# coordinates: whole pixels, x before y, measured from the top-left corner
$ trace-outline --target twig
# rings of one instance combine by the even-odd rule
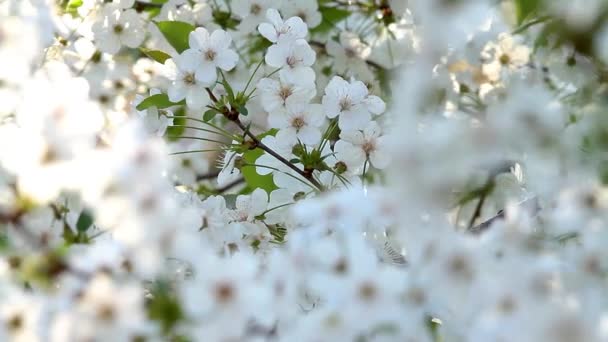
[[[219,170],[217,170],[206,174],[198,175],[197,175],[196,180],[198,183],[198,181],[214,179],[219,175]]]
[[[215,190],[216,193],[219,194],[223,193],[240,184],[244,182],[246,180],[243,178],[239,178],[229,183],[222,187]]]
[[[253,146],[260,148],[287,166],[306,179],[320,191],[324,191],[325,189],[313,176],[312,171],[302,170],[267,146],[260,141],[239,119],[239,111],[234,108],[229,109],[223,106],[222,114],[229,120],[235,123],[244,133],[247,136],[253,141]],[[209,96],[214,103],[218,103],[219,101],[210,88],[205,88]]]
[[[263,150],[293,170],[306,179],[315,186],[318,190],[323,191],[324,187],[314,178],[311,172],[307,172],[300,169],[260,141],[254,134],[250,132],[248,128],[244,126],[242,122],[238,118],[235,120],[233,120],[244,132],[248,137],[252,139],[255,145]]]
[[[505,215],[505,210],[500,210],[495,216],[487,220],[476,226],[469,228],[467,232],[478,235],[482,233],[489,229],[493,223],[499,220],[504,219]],[[540,210],[540,206],[538,202],[538,198],[535,196],[520,203],[519,206],[526,208],[532,212],[532,215],[536,215]]]

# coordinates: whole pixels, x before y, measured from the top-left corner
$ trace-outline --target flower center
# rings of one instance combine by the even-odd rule
[[[296,57],[294,56],[290,56],[286,58],[286,63],[290,68],[294,68],[296,65],[298,61]]]
[[[279,91],[278,96],[284,101],[290,96],[293,94],[291,87],[282,87]]]
[[[216,58],[217,54],[217,52],[213,50],[209,49],[204,54],[205,59],[208,61],[212,61]]]
[[[348,97],[345,97],[341,99],[339,103],[340,109],[342,111],[349,111],[352,107],[353,104],[352,103]]]
[[[190,73],[189,73],[185,75],[183,79],[183,82],[188,85],[192,85],[196,83],[194,75]]]
[[[306,18],[307,18],[306,12],[302,11],[300,11],[300,12],[296,14],[299,17],[305,22],[306,22]]]
[[[499,62],[503,65],[508,65],[511,61],[511,59],[509,55],[507,54],[502,54],[499,59]]]
[[[345,54],[348,58],[352,58],[356,57],[356,51],[355,53],[354,49],[350,48],[345,48]]]
[[[254,15],[258,15],[261,12],[262,8],[259,4],[255,3],[251,5],[250,9],[250,13]]]
[[[235,294],[235,290],[231,284],[227,282],[222,282],[216,286],[215,293],[216,298],[218,302],[222,303],[226,303],[231,301],[234,298]]]
[[[114,25],[113,29],[114,33],[119,34],[120,34],[124,31],[124,27],[122,25],[118,24]]]
[[[368,155],[374,151],[375,149],[375,143],[372,141],[366,141],[361,147],[364,152]]]
[[[359,294],[360,298],[366,301],[370,301],[374,299],[376,297],[377,291],[376,287],[370,282],[366,282],[362,284],[361,285],[359,289]]]
[[[305,125],[305,121],[300,117],[294,117],[291,123],[292,127],[296,128],[298,130],[304,126]]]
[[[7,327],[9,331],[14,332],[19,330],[23,327],[24,323],[23,317],[19,314],[17,314],[8,319],[6,323],[6,327]]]

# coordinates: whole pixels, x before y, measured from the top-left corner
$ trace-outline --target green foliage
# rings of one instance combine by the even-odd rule
[[[65,9],[66,13],[68,13],[74,16],[77,15],[77,9],[83,5],[83,0],[69,0],[65,5]]]
[[[223,11],[218,8],[213,11],[212,14],[215,23],[219,25],[222,29],[227,30],[236,30],[239,21],[233,17],[232,18],[232,13],[227,11]]]
[[[426,320],[426,326],[434,342],[441,342],[444,340],[443,339],[440,332],[441,325],[441,321],[436,318],[430,317],[429,315]]]
[[[159,109],[162,109],[177,105],[181,105],[185,103],[184,101],[178,102],[180,103],[175,103],[169,100],[168,96],[165,94],[157,94],[149,97],[145,99],[138,105],[136,107],[137,110],[142,111],[152,107],[155,107]]]
[[[204,121],[207,122],[211,121],[216,115],[221,113],[214,109],[209,109],[204,113],[203,118]]]
[[[158,322],[164,335],[170,335],[178,322],[184,318],[184,315],[178,299],[173,292],[167,282],[159,281],[153,285],[150,298],[147,303],[147,309],[148,317],[153,320]]]
[[[173,126],[169,126],[167,129],[167,135],[169,136],[169,140],[178,140],[183,133],[185,129],[183,126],[187,124],[186,115],[184,107],[180,107],[174,114],[175,118],[173,120]]]
[[[316,27],[309,31],[313,34],[325,34],[332,30],[338,23],[345,19],[349,16],[351,12],[340,8],[320,6],[319,10],[322,16],[322,22]]]
[[[189,48],[189,36],[190,32],[194,31],[195,27],[189,23],[177,21],[163,21],[155,23],[170,45],[174,47],[179,54]]]
[[[523,24],[524,20],[529,19],[538,12],[541,6],[541,0],[516,0],[515,5],[516,17],[518,25]]]
[[[246,166],[241,169],[244,178],[248,186],[252,191],[258,188],[262,189],[269,193],[278,188],[274,183],[273,179],[272,174],[264,175],[259,175],[256,171],[256,167],[252,166]],[[256,164],[256,160],[262,155],[264,154],[264,151],[258,148],[248,151],[243,154],[243,158],[247,165],[250,164]]]
[[[83,210],[80,215],[77,221],[76,225],[77,231],[83,233],[87,231],[92,225],[93,223],[93,217],[91,213],[87,210]]]
[[[247,48],[249,53],[249,54],[253,54],[262,52],[262,53],[266,51],[272,44],[273,43],[269,41],[265,38],[260,35],[255,35],[255,36],[251,38],[251,44],[249,44]]]
[[[171,58],[171,56],[164,52],[157,50],[153,50],[144,48],[140,48],[140,51],[155,61],[160,62],[158,63],[164,64],[167,59]]]
[[[278,188],[275,184],[273,180],[272,174],[264,175],[259,175],[256,171],[256,167],[252,166],[244,166],[241,171],[248,187],[252,191],[258,188],[262,189],[269,193]],[[256,164],[256,160],[265,153],[260,147],[243,152],[243,158],[246,165],[252,164]],[[273,129],[258,136],[257,136],[260,140],[264,137],[270,135],[276,135],[277,129]]]

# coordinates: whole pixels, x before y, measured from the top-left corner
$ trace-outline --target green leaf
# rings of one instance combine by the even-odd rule
[[[345,19],[349,16],[351,12],[346,10],[333,7],[320,7],[319,10],[322,16],[322,22],[315,28],[311,29],[311,33],[316,34],[322,34],[326,33],[330,31],[340,22]]]
[[[189,23],[177,21],[163,21],[155,23],[161,32],[170,44],[176,49],[179,54],[189,48],[189,36],[190,32],[194,31],[195,27]]]
[[[177,105],[184,104],[184,101],[180,101],[179,103],[175,103],[169,100],[168,96],[165,94],[156,94],[144,99],[141,103],[136,106],[136,109],[140,111],[147,109],[151,107],[157,107],[158,109],[162,109]]]
[[[265,38],[260,35],[256,35],[256,36],[249,40],[248,43],[248,50],[249,54],[254,54],[260,52],[265,52],[271,45],[272,47],[272,42],[269,41]]]
[[[183,126],[187,124],[186,115],[184,107],[180,107],[174,113],[175,118],[173,120],[173,125],[167,128],[167,135],[169,140],[172,141],[178,140],[185,130]]]
[[[162,64],[164,64],[166,60],[171,58],[171,56],[164,52],[157,50],[153,50],[144,48],[140,48],[140,51],[152,59]]]
[[[178,299],[171,289],[168,283],[169,282],[157,281],[151,291],[151,296],[147,303],[147,312],[149,318],[159,323],[159,324],[164,335],[170,335],[179,322],[185,317]]]
[[[515,3],[516,16],[518,25],[520,25],[527,19],[537,12],[541,4],[541,0],[516,0]]]
[[[68,11],[77,9],[83,5],[83,0],[69,0],[66,5],[65,7]]]
[[[213,119],[218,113],[217,111],[213,109],[210,109],[206,111],[203,116],[203,120],[207,122]]]
[[[81,233],[85,232],[92,226],[93,222],[93,218],[92,214],[88,211],[87,210],[83,210],[80,215],[77,221],[76,226],[77,230]]]
[[[265,190],[269,195],[274,190],[278,188],[275,184],[273,180],[272,174],[264,175],[259,175],[256,171],[256,167],[252,166],[244,166],[241,171],[248,187],[252,191],[258,188]],[[243,158],[246,164],[256,164],[257,159],[264,154],[264,151],[259,148],[247,151],[243,153]],[[262,134],[257,136],[260,140],[264,137],[270,135],[275,135],[277,131],[276,129],[272,129]]]
[[[69,0],[66,5],[65,7],[65,11],[73,16],[77,14],[77,9],[83,5],[83,0]]]
[[[244,106],[240,106],[236,109],[240,112],[239,113],[245,116],[249,115],[248,114],[248,111],[246,107]]]
[[[227,93],[230,103],[233,103],[235,100],[234,92],[232,88],[222,73],[222,84],[224,87]]]

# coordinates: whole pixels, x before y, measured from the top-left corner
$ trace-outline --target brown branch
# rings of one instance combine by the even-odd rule
[[[260,148],[306,179],[320,191],[324,191],[325,190],[324,186],[315,179],[312,173],[300,169],[292,163],[270,148],[264,144],[240,121],[239,116],[240,113],[234,108],[229,109],[225,107],[222,107],[223,112],[222,113],[227,119],[235,123],[244,133],[247,136],[253,141],[253,145]],[[210,88],[205,88],[210,98],[214,103],[218,103],[219,101]]]
[[[500,210],[496,215],[489,219],[476,226],[472,227],[467,230],[470,233],[478,235],[484,232],[490,228],[492,224],[499,220],[504,219],[505,215],[505,210]],[[519,206],[531,211],[532,215],[536,215],[541,209],[537,197],[533,197],[520,203]]]
[[[246,180],[245,179],[241,177],[227,184],[220,188],[216,189],[215,188],[215,192],[218,194],[221,194],[242,183]]]
[[[214,179],[219,175],[219,170],[215,170],[206,174],[198,175],[196,176],[196,180],[197,182],[200,181]]]
[[[255,145],[263,150],[287,166],[306,179],[316,187],[319,191],[324,191],[323,185],[318,182],[313,176],[311,172],[306,172],[300,169],[292,163],[261,142],[254,134],[250,132],[248,128],[244,126],[242,122],[238,118],[234,121],[244,132],[248,137],[252,139]]]

